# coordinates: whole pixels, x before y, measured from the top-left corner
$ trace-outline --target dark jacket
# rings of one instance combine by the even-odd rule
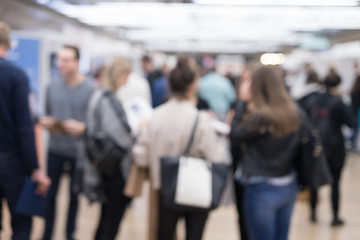
[[[29,98],[29,93],[30,93],[28,80],[24,72],[6,60],[0,57],[0,152],[10,152],[15,153],[19,160],[20,165],[27,174],[31,174],[32,170],[38,168],[33,124],[30,113]]]
[[[357,90],[351,93],[352,111],[353,115],[357,117],[356,118],[358,117],[358,113],[360,106],[360,90]]]
[[[353,120],[350,109],[345,105],[341,99],[329,93],[313,93],[303,100],[300,104],[308,116],[314,127],[318,129],[330,167],[342,167],[345,157],[345,142],[342,130],[342,126],[346,125],[353,128]]]
[[[239,146],[243,145],[243,172],[246,177],[258,176],[271,177],[279,177],[287,175],[295,170],[295,157],[299,148],[300,139],[301,135],[300,130],[281,138],[276,138],[262,128],[266,123],[266,118],[259,116],[249,121],[242,122],[246,114],[246,104],[243,102],[239,102],[236,107],[236,113],[231,128],[230,139],[233,146]]]

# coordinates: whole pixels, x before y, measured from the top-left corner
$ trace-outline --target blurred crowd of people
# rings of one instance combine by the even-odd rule
[[[68,215],[65,236],[67,240],[74,240],[79,193],[83,194],[92,202],[102,202],[101,212],[94,240],[114,240],[119,231],[124,214],[133,198],[141,195],[141,186],[144,180],[150,180],[149,227],[148,240],[172,240],[175,236],[176,224],[181,217],[186,219],[186,240],[201,240],[210,211],[187,210],[170,208],[162,201],[161,170],[161,156],[179,156],[184,153],[195,121],[197,125],[190,156],[206,158],[212,163],[223,163],[232,166],[232,179],[228,182],[234,189],[239,221],[239,238],[255,240],[286,240],[298,191],[310,187],[310,221],[317,222],[316,212],[318,185],[302,186],[298,179],[297,157],[301,148],[304,134],[305,122],[309,121],[322,143],[327,165],[332,177],[332,190],[331,197],[333,216],[331,226],[341,226],[345,222],[340,216],[340,180],[346,157],[346,141],[351,141],[351,148],[356,148],[360,101],[360,77],[358,66],[354,67],[357,74],[351,93],[352,106],[347,106],[342,100],[338,88],[343,79],[332,66],[325,78],[321,80],[311,64],[306,64],[293,81],[289,81],[283,71],[277,67],[249,63],[239,77],[218,74],[215,68],[200,69],[195,58],[179,54],[176,65],[165,64],[162,69],[156,69],[150,56],[146,55],[141,59],[143,75],[133,71],[131,61],[122,57],[116,57],[104,66],[96,80],[79,73],[80,50],[75,46],[65,45],[57,52],[57,65],[60,75],[58,79],[50,79],[46,92],[45,114],[39,117],[39,124],[50,133],[46,164],[37,161],[33,127],[29,109],[29,90],[26,76],[22,71],[6,60],[6,53],[10,46],[10,28],[4,23],[0,23],[0,165],[0,195],[7,200],[12,217],[13,240],[29,240],[31,228],[31,216],[24,216],[16,211],[16,202],[22,190],[23,180],[30,174],[37,184],[37,194],[46,196],[45,226],[42,240],[52,240],[56,216],[56,200],[61,176],[66,172],[70,177]],[[350,139],[345,139],[342,129],[344,125],[354,129]]]

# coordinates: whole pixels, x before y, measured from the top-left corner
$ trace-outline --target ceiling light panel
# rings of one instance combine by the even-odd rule
[[[301,42],[302,32],[317,32],[325,30],[360,29],[360,9],[357,5],[357,1],[347,0],[338,1],[334,0],[283,0],[223,0],[219,1],[205,0],[199,0],[194,4],[139,3],[119,2],[104,2],[93,5],[71,5],[56,1],[52,1],[51,7],[68,16],[90,25],[101,27],[120,27],[122,31],[121,37],[137,42],[150,43],[149,47],[159,46],[158,42],[167,41],[170,48],[178,39],[181,44],[176,48],[180,49],[194,47],[194,41],[200,43],[212,41],[222,41],[223,45],[235,47],[230,42],[258,42],[258,49],[265,47],[271,48],[267,43],[272,46],[289,45],[295,45]],[[199,44],[195,47],[208,49],[212,47],[219,49],[219,45],[205,45]],[[240,46],[236,49],[243,49],[246,47]],[[190,43],[184,47],[183,43]]]

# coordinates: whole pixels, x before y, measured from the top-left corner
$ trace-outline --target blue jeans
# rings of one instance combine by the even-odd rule
[[[64,164],[68,163],[70,167],[70,176],[71,180],[69,190],[70,200],[68,214],[66,232],[66,240],[73,240],[73,234],[75,230],[77,209],[78,207],[78,195],[73,189],[74,176],[75,172],[75,167],[76,159],[74,158],[64,156],[50,152],[48,156],[47,169],[48,175],[51,179],[52,183],[49,190],[48,195],[49,200],[47,208],[45,220],[46,220],[45,229],[43,237],[43,240],[48,240],[52,239],[55,218],[56,202],[56,197],[60,180],[62,175],[64,172]]]
[[[0,153],[0,195],[6,199],[8,204],[11,216],[11,225],[13,232],[12,240],[29,240],[31,231],[32,223],[32,218],[27,216],[23,216],[15,213],[15,209],[18,198],[19,198],[24,180],[24,175],[22,169],[19,164],[14,154],[10,153]]]
[[[244,209],[247,232],[251,240],[287,240],[291,216],[296,198],[297,188],[297,183],[295,181],[290,184],[285,186],[277,186],[271,185],[265,182],[256,184],[248,185],[245,187],[244,200]]]

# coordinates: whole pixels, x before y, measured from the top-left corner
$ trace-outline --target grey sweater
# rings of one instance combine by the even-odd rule
[[[104,92],[104,89],[97,89],[91,97],[86,120],[88,135],[94,134],[96,122],[95,115],[95,111],[99,103],[100,115],[100,124],[102,132],[111,137],[114,142],[123,149],[128,149],[128,154],[121,160],[119,167],[125,179],[129,175],[132,158],[131,155],[131,150],[134,140],[124,125],[116,114],[108,98],[101,98]],[[85,153],[85,148],[84,144],[81,144],[80,156],[77,165],[77,169],[83,173],[78,175],[82,178],[78,180],[78,191],[82,190],[89,199],[91,201],[106,201],[106,197],[101,186],[101,177],[98,171],[91,163]]]
[[[69,88],[63,79],[54,79],[49,85],[47,91],[46,110],[46,114],[55,118],[59,121],[73,119],[78,121],[85,122],[86,118],[87,109],[91,95],[95,89],[95,85],[92,79],[87,79],[74,88]],[[76,157],[78,153],[78,147],[82,137],[75,137],[64,135],[50,135],[49,151],[69,157]]]

